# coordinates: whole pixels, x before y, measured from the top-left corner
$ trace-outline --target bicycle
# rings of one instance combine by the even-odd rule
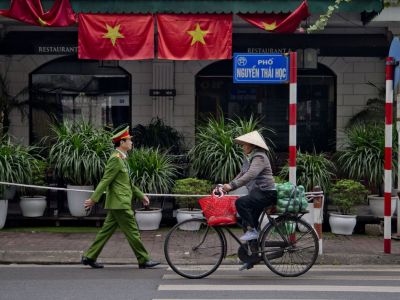
[[[206,277],[216,271],[227,254],[227,244],[226,231],[239,245],[237,255],[241,261],[251,266],[264,261],[265,265],[273,272],[284,277],[295,277],[306,273],[314,264],[318,256],[319,248],[318,235],[312,226],[300,218],[308,211],[297,213],[286,212],[279,214],[274,213],[274,206],[263,210],[261,220],[266,216],[269,222],[260,230],[261,224],[257,228],[260,233],[257,240],[241,242],[228,225],[210,226],[205,218],[196,218],[183,221],[177,224],[168,232],[164,244],[164,254],[169,265],[177,274],[190,279],[198,279]]]

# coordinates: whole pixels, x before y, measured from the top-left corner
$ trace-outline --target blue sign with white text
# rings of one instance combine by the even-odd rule
[[[233,83],[262,83],[266,84],[279,83],[287,83],[289,80],[289,59],[288,55],[276,54],[268,54],[262,55],[258,54],[234,53],[233,73]]]

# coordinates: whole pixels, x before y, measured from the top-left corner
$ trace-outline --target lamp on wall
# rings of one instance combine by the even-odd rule
[[[318,60],[318,50],[313,48],[308,48],[304,49],[298,49],[296,50],[297,54],[297,64],[298,68],[307,69],[315,69],[317,68]]]

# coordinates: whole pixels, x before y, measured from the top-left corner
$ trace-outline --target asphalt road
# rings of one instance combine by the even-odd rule
[[[0,300],[15,300],[80,299],[107,299],[116,300],[123,299],[146,300],[196,300],[211,299],[218,300],[227,299],[231,300],[242,299],[277,299],[281,300],[296,299],[323,299],[370,300],[374,299],[396,300],[400,299],[400,265],[387,266],[314,266],[308,273],[296,278],[283,278],[273,274],[264,266],[260,265],[251,270],[239,272],[236,265],[224,265],[215,273],[207,278],[199,280],[193,280],[185,279],[174,273],[165,266],[150,270],[138,270],[136,266],[122,265],[107,265],[104,269],[96,270],[78,265],[54,265],[50,266],[30,265],[0,265]]]

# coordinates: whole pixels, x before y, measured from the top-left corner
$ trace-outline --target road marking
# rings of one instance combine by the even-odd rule
[[[340,271],[353,272],[382,272],[386,271],[393,272],[400,272],[400,267],[391,265],[382,265],[378,266],[370,265],[369,266],[357,265],[337,266],[331,265],[316,265],[311,268],[307,273],[322,272],[336,272]],[[194,269],[202,271],[209,270],[211,266],[207,265],[187,266],[181,266],[177,265],[178,268],[182,270],[194,270]],[[216,271],[230,271],[239,269],[240,265],[234,264],[236,265],[221,265]],[[260,264],[255,266],[251,271],[271,271],[264,265]],[[169,267],[166,269],[169,271],[174,271]]]
[[[243,298],[229,298],[231,299],[221,298],[219,299],[215,298],[209,299],[211,298],[203,299],[182,298],[158,298],[156,299],[151,299],[154,300],[243,300]],[[258,298],[256,299],[245,299],[248,300],[298,300],[298,298],[286,298],[270,299],[272,298],[264,299]],[[314,299],[314,298],[311,300],[332,300],[330,299]]]
[[[400,293],[400,287],[396,286],[347,286],[339,285],[335,286],[327,285],[300,285],[296,286],[290,285],[270,285],[272,286],[264,285],[195,285],[191,284],[191,285],[186,284],[184,285],[159,285],[158,290],[161,291],[279,291],[318,292],[353,292],[384,293]]]
[[[371,280],[376,281],[400,281],[400,276],[397,275],[393,276],[379,276],[378,278],[376,274],[372,275],[364,275],[360,277],[359,275],[329,275],[328,277],[316,276],[311,276],[303,275],[300,277],[279,277],[273,274],[269,275],[259,275],[247,273],[248,274],[237,274],[233,275],[224,274],[226,275],[218,274],[212,274],[205,278],[223,280],[236,280],[234,279],[243,280],[249,279],[256,280],[288,280],[293,281],[316,280],[342,280],[365,281]],[[183,277],[177,274],[164,274],[162,278],[164,280],[171,280],[182,279]]]

